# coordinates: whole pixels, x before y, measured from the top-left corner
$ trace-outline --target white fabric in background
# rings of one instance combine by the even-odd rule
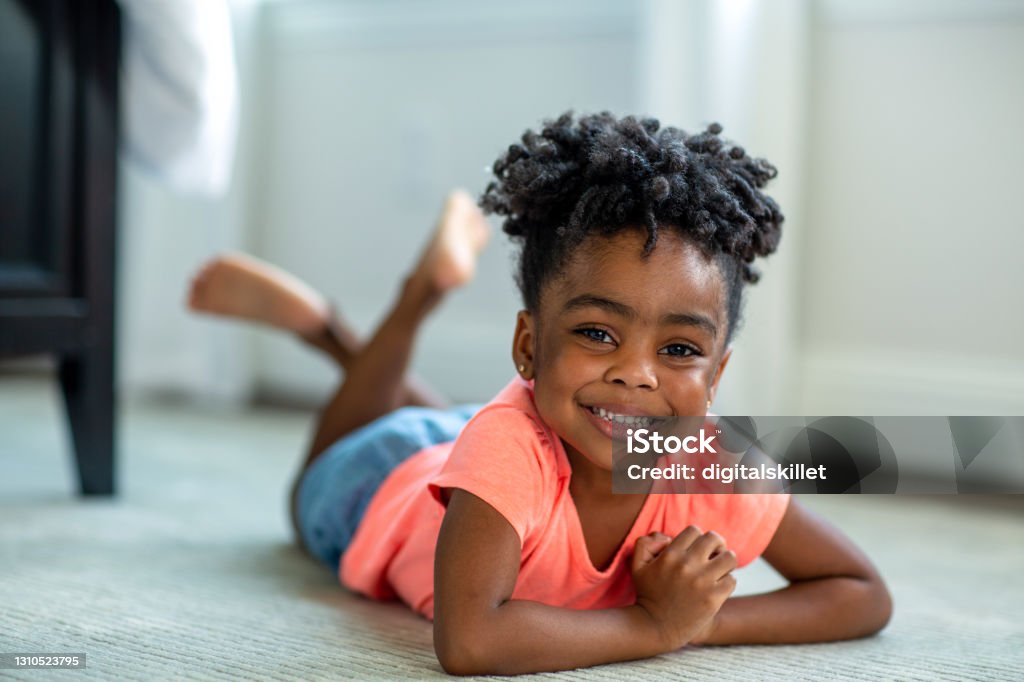
[[[129,158],[177,191],[214,195],[224,194],[230,181],[238,126],[238,80],[234,55],[230,11],[227,0],[121,0],[123,22],[122,83],[123,147]]]

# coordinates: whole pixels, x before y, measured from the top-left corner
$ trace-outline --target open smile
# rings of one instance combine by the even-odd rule
[[[600,407],[592,406],[583,406],[593,414],[607,421],[634,426],[649,427],[658,420],[652,417],[637,415],[618,414]]]
[[[607,437],[625,437],[626,428],[649,428],[660,422],[666,418],[635,414],[627,414],[625,409],[618,407],[618,411],[597,405],[587,405],[579,404],[580,407],[594,426]]]

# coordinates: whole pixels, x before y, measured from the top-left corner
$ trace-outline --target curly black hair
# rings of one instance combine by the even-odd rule
[[[759,190],[778,172],[767,160],[749,157],[744,149],[719,137],[723,127],[714,122],[703,132],[691,135],[673,127],[661,128],[658,119],[629,116],[618,118],[607,112],[575,118],[571,111],[544,123],[539,133],[529,130],[491,165],[496,179],[489,184],[479,202],[485,212],[505,216],[503,230],[520,244],[516,280],[528,310],[538,310],[542,288],[564,264],[574,248],[591,235],[611,235],[625,229],[646,228],[643,256],[654,250],[660,232],[667,230],[691,240],[717,262],[728,290],[728,341],[739,321],[744,283],[756,283],[760,274],[750,265],[756,257],[774,253],[780,238],[783,216],[776,202]]]

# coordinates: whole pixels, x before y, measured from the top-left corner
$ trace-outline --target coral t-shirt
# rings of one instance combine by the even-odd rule
[[[657,530],[673,537],[689,525],[718,532],[736,555],[739,567],[750,563],[764,551],[777,529],[789,499],[789,494],[649,494],[621,547],[604,570],[595,569],[589,557],[576,508],[569,491],[571,468],[561,440],[541,420],[533,400],[532,385],[517,377],[469,421],[455,441],[424,448],[396,468],[377,491],[339,567],[339,579],[347,588],[378,599],[400,598],[421,614],[432,620],[434,552],[444,512],[440,488],[460,488],[475,495],[495,508],[513,527],[521,542],[521,564],[512,599],[531,600],[567,608],[596,609],[629,605],[635,602],[630,557],[636,539]]]

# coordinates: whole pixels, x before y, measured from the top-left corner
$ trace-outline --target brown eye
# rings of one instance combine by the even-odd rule
[[[665,354],[674,357],[687,357],[700,355],[700,352],[694,347],[684,344],[671,344],[663,349]]]
[[[575,333],[599,343],[606,343],[612,340],[609,334],[603,330],[595,328],[583,328],[575,331]]]

